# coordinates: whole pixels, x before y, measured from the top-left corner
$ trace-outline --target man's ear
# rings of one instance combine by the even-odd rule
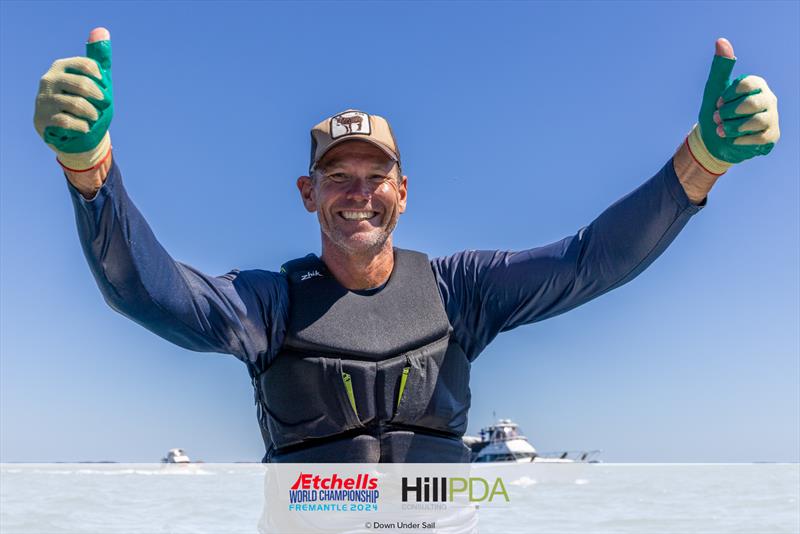
[[[407,201],[407,189],[408,177],[404,174],[398,187],[399,198],[398,207],[399,213],[404,213],[406,209]]]
[[[308,212],[314,212],[317,210],[315,198],[313,179],[308,176],[300,176],[297,180],[296,184],[301,196],[304,206]]]

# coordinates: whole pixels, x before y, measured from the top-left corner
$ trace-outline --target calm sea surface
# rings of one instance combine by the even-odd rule
[[[478,518],[479,531],[483,533],[691,533],[800,533],[800,464],[618,464],[544,465],[504,466],[500,472],[512,497],[510,505],[480,508]],[[262,464],[197,464],[182,466],[151,464],[0,464],[0,533],[26,533],[256,533],[264,505],[265,476]]]

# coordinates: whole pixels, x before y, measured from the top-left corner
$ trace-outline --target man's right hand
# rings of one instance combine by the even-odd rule
[[[111,145],[108,129],[113,116],[113,90],[111,76],[111,45],[109,32],[104,28],[96,28],[90,33],[86,48],[86,57],[75,57],[57,60],[41,79],[35,107],[34,126],[47,145],[56,152],[58,161],[65,168],[72,184],[78,186],[71,177],[79,173],[92,174],[107,162],[110,155]],[[103,183],[100,177],[100,183],[91,188],[96,191]],[[83,191],[84,187],[78,187],[85,196],[88,191]]]

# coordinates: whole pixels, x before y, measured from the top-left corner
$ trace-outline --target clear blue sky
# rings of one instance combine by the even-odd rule
[[[665,164],[694,122],[717,36],[730,38],[738,58],[735,72],[763,75],[779,98],[783,138],[770,156],[737,166],[719,181],[707,205],[656,263],[632,283],[565,315],[500,336],[473,365],[471,433],[498,416],[516,419],[539,450],[599,448],[607,461],[797,461],[800,448],[798,125],[800,3],[794,2],[446,3],[1,2],[0,6],[1,286],[0,460],[4,461],[100,460],[155,461],[171,447],[185,447],[194,458],[210,461],[259,460],[263,452],[247,372],[234,357],[194,353],[172,346],[106,307],[82,258],[63,176],[31,124],[38,80],[54,59],[82,54],[88,30],[100,24],[112,30],[116,114],[110,131],[128,191],[173,257],[216,275],[234,268],[278,269],[282,261],[320,249],[316,218],[303,210],[293,182],[307,167],[311,125],[350,106],[391,119],[409,177],[409,208],[396,233],[395,244],[440,256],[468,248],[523,249],[551,242],[573,233]]]

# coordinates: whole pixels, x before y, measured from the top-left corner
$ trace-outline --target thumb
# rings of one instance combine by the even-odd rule
[[[89,35],[88,41],[86,45],[86,56],[97,61],[101,68],[106,71],[111,69],[111,46],[110,33],[105,27],[97,27],[92,30]]]
[[[703,98],[703,104],[701,108],[701,116],[706,115],[710,118],[716,108],[717,100],[729,84],[729,79],[736,61],[733,55],[733,47],[727,39],[719,38],[716,42],[716,49],[712,62],[707,82],[705,86]]]
[[[716,42],[715,49],[715,55],[724,57],[730,59],[736,59],[734,55],[733,46],[727,39],[723,38],[719,38]]]

